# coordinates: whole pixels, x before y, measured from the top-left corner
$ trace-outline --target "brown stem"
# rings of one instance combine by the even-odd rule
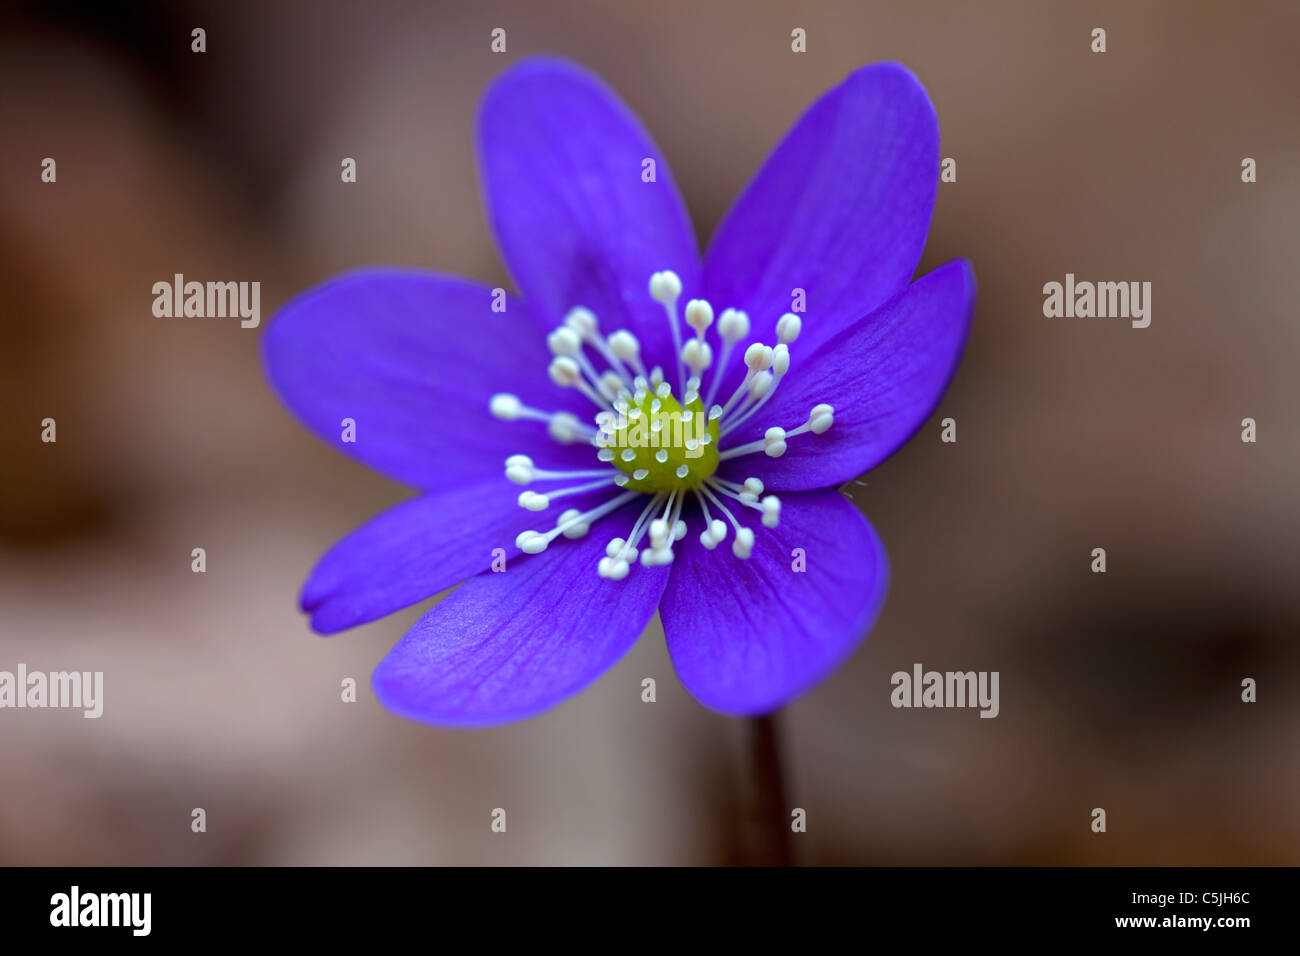
[[[753,718],[748,722],[750,770],[754,789],[753,798],[754,838],[751,842],[755,865],[786,866],[793,864],[793,856],[790,835],[790,809],[787,805],[781,762],[779,732],[776,714]]]

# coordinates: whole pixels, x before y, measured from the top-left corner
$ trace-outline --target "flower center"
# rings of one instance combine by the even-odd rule
[[[524,531],[515,544],[525,553],[538,554],[559,536],[582,538],[596,521],[642,495],[649,498],[627,537],[612,538],[596,570],[601,576],[618,581],[627,576],[634,561],[650,567],[673,561],[673,544],[688,533],[681,514],[692,497],[702,520],[701,545],[713,551],[734,528],[732,553],[741,560],[750,557],[755,533],[740,522],[727,504],[759,511],[764,527],[777,527],[782,503],[755,476],[738,483],[716,475],[720,462],[762,452],[771,457],[784,455],[789,440],[806,433],[822,434],[834,423],[831,405],[815,405],[805,422],[789,429],[769,426],[761,440],[725,448],[727,436],[759,412],[775,392],[791,366],[789,346],[800,334],[802,319],[790,312],[776,326],[778,342],[772,347],[755,341],[744,351],[745,379],[725,403],[714,403],[725,367],[738,342],[749,334],[750,322],[746,313],[728,308],[716,319],[722,354],[716,367],[706,334],[714,322],[714,307],[702,298],[688,301],[679,320],[677,304],[683,287],[676,274],[666,270],[650,276],[649,295],[663,306],[673,334],[679,400],[660,366],[646,372],[637,338],[623,329],[602,337],[595,314],[576,306],[547,338],[553,357],[547,371],[554,384],[577,389],[597,407],[593,428],[569,412],[548,413],[525,405],[508,392],[492,396],[490,411],[505,421],[526,419],[544,422],[556,442],[594,445],[597,468],[564,472],[539,469],[527,455],[514,455],[506,460],[506,478],[518,484],[580,481],[566,487],[521,491],[517,502],[527,510],[544,511],[557,499],[613,486],[619,490],[602,504],[584,512],[572,507],[562,512],[550,532]],[[714,367],[708,393],[702,392],[702,376]],[[696,333],[683,343],[681,321]],[[597,371],[592,355],[608,364],[606,371]]]
[[[709,419],[697,390],[684,395],[684,406],[672,395],[670,383],[664,381],[652,389],[640,389],[629,397],[616,399],[613,412],[603,412],[597,415],[599,451],[598,460],[609,462],[630,478],[623,487],[649,493],[694,489],[715,472],[719,462],[718,444],[719,426],[718,418]]]

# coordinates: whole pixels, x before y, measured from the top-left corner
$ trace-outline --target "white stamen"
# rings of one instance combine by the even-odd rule
[[[769,428],[761,440],[728,449],[719,454],[719,461],[739,457],[764,450],[770,457],[779,457],[785,453],[787,440],[810,431],[820,435],[829,429],[833,423],[833,407],[828,404],[819,404],[813,408],[806,423],[789,431],[777,427]]]
[[[677,303],[682,290],[681,280],[674,271],[666,270],[652,274],[649,283],[649,291],[651,298],[658,302],[663,306],[671,328],[674,351],[677,358],[678,384],[680,388],[684,383],[684,373],[681,356],[682,338],[677,312]]]
[[[507,478],[511,481],[518,484],[527,484],[534,480],[536,470],[532,461],[527,455],[512,455],[506,459],[505,465],[506,469],[505,473]]]
[[[627,389],[627,383],[617,371],[608,370],[599,376],[600,392],[612,398],[630,394]]]
[[[626,330],[617,330],[607,338],[607,343],[610,353],[617,359],[630,365],[641,376],[645,376],[645,370],[640,358],[640,349],[639,340],[630,332]]]
[[[554,356],[573,356],[579,353],[581,349],[581,339],[578,333],[572,328],[566,325],[553,330],[547,337],[547,344]]]
[[[585,536],[590,528],[590,524],[581,520],[582,516],[579,509],[569,509],[561,513],[556,526],[563,526],[567,529],[562,532],[564,537],[571,539],[577,539]]]
[[[698,338],[694,338],[687,341],[682,348],[680,357],[693,376],[697,376],[712,364],[712,350],[708,343]]]
[[[593,442],[597,434],[597,430],[583,423],[574,415],[568,412],[547,413],[525,405],[514,395],[503,393],[492,396],[489,404],[490,412],[499,419],[509,421],[524,419],[545,422],[548,427],[548,434],[559,443]]]
[[[779,344],[772,350],[773,358],[772,366],[768,375],[756,378],[750,390],[750,399],[755,400],[747,409],[743,408],[727,422],[722,423],[720,438],[742,425],[760,409],[771,397],[789,369],[790,359],[788,348],[785,344]],[[761,383],[761,389],[754,388]]]
[[[530,457],[520,454],[510,456],[505,460],[505,476],[514,483],[525,485],[537,480],[549,480],[579,478],[608,478],[621,474],[615,470],[607,468],[572,470],[563,471],[538,469]]]
[[[556,441],[562,443],[573,443],[594,438],[595,432],[592,428],[581,423],[577,417],[567,412],[556,412],[550,419],[548,423],[548,434]]]
[[[619,477],[626,477],[620,472],[610,470],[607,474],[597,480],[580,485],[539,493],[529,490],[524,491],[519,495],[518,503],[527,510],[538,511],[544,510],[550,506],[552,499],[574,495],[594,490],[616,482]]]
[[[542,511],[549,507],[550,502],[546,495],[539,494],[531,490],[524,490],[518,497],[518,504],[525,509],[533,511]]]
[[[625,329],[603,337],[593,311],[575,306],[546,338],[553,357],[547,371],[554,384],[577,389],[601,410],[594,429],[569,411],[545,412],[525,405],[517,395],[504,392],[490,397],[490,414],[503,421],[534,420],[545,423],[550,437],[560,443],[587,442],[595,446],[598,462],[631,467],[640,454],[632,448],[617,449],[616,420],[641,422],[649,411],[651,430],[663,431],[658,417],[674,392],[659,365],[646,372],[637,338]],[[728,400],[718,405],[714,400],[734,347],[751,332],[747,314],[726,308],[716,319],[722,346],[717,362],[705,335],[715,320],[713,306],[704,299],[691,299],[677,316],[683,285],[675,272],[656,272],[649,281],[650,296],[664,307],[673,337],[683,422],[694,422],[695,409],[685,408],[701,400],[702,372],[713,366],[704,434],[685,440],[686,452],[698,452],[702,445],[727,445],[727,436],[745,424],[768,403],[791,366],[789,346],[801,335],[803,318],[791,311],[776,322],[776,345],[752,342],[744,352],[745,376]],[[740,560],[751,557],[756,532],[740,524],[724,498],[760,513],[764,528],[778,528],[783,503],[776,495],[764,494],[764,482],[753,476],[740,483],[711,473],[690,490],[668,479],[666,489],[647,488],[650,498],[626,538],[612,538],[596,571],[612,581],[625,578],[636,561],[649,568],[673,563],[675,542],[683,540],[689,528],[682,516],[688,492],[693,492],[704,524],[698,539],[707,550],[715,550],[733,528],[732,552]],[[511,455],[506,461],[506,479],[518,484],[569,479],[590,479],[549,491],[528,489],[518,494],[518,503],[527,510],[544,511],[559,498],[650,479],[650,468],[635,468],[631,475],[616,467],[570,471],[539,469],[528,455]],[[521,552],[540,554],[559,534],[572,539],[586,535],[594,522],[644,492],[629,489],[586,512],[566,508],[550,532],[524,531],[515,540]],[[760,440],[719,450],[718,462],[762,451],[772,458],[785,454],[790,439],[806,433],[823,434],[834,423],[834,408],[820,403],[797,428],[769,427]],[[674,461],[666,447],[653,452],[655,462],[667,468],[654,479],[657,485],[670,469],[679,483],[691,479],[691,465]],[[695,333],[683,344],[681,321]],[[606,367],[598,371],[591,358],[602,358]],[[637,550],[644,536],[650,536],[646,548]],[[719,440],[707,429],[717,427]],[[710,514],[711,503],[721,516]]]
[[[597,336],[599,328],[597,317],[588,309],[581,306],[576,306],[565,315],[564,324],[575,331],[582,340],[589,341]]]
[[[613,538],[606,547],[606,557],[599,561],[597,571],[600,576],[614,580],[623,580],[630,572],[630,563],[637,560],[639,554],[637,547],[642,535],[646,519],[656,508],[663,496],[657,493],[647,504],[636,521],[627,539]]]
[[[691,299],[684,308],[684,320],[695,332],[697,338],[702,338],[705,332],[714,320],[714,312],[710,303],[702,299]]]
[[[490,411],[493,416],[506,421],[512,421],[519,418],[524,406],[517,396],[507,393],[500,393],[493,396],[490,401]]]
[[[750,555],[754,537],[752,530],[742,526],[723,502],[708,487],[707,481],[700,486],[704,492],[710,499],[728,518],[735,529],[736,534],[732,549],[735,556],[742,559],[747,559]],[[720,544],[721,536],[716,539]]]
[[[801,332],[802,322],[799,316],[793,313],[785,313],[778,321],[776,327],[779,343],[788,344],[796,340]]]
[[[586,512],[562,521],[553,529],[545,533],[529,530],[520,533],[516,539],[516,546],[527,554],[537,554],[545,550],[554,539],[572,528],[584,523],[589,525],[638,495],[636,491],[629,491],[612,498],[601,505]]]
[[[738,558],[743,559],[747,559],[751,556],[754,539],[754,533],[751,528],[741,527],[737,529],[736,536],[732,545],[733,554]]]
[[[581,371],[577,363],[571,357],[563,356],[556,356],[548,367],[548,373],[554,383],[563,387],[574,387],[581,383]]]

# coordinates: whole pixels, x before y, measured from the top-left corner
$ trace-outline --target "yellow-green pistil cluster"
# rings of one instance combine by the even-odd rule
[[[618,406],[618,413],[602,431],[602,442],[614,454],[611,463],[629,477],[624,488],[651,494],[696,488],[717,470],[718,462],[719,423],[717,418],[710,419],[697,392],[684,407],[662,383],[659,388],[645,392],[639,401],[633,398]]]

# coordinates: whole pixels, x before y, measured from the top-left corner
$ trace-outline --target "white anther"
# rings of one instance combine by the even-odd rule
[[[597,455],[598,460],[608,463],[614,461],[615,457],[614,451],[609,448],[602,448],[598,450]]]
[[[771,389],[774,379],[772,374],[759,374],[754,377],[748,389],[751,399],[757,400],[762,398]]]
[[[633,479],[640,481],[648,477],[649,473],[648,469],[640,468],[642,469],[636,469],[633,473]]]
[[[585,307],[578,306],[570,310],[565,317],[564,324],[575,332],[584,340],[592,337],[597,333],[599,326],[595,314]]]
[[[655,394],[661,399],[671,396],[672,392],[670,383],[661,380],[656,385]],[[657,366],[655,370],[658,373],[660,371]],[[660,377],[662,380],[662,373]]]
[[[718,319],[718,331],[724,341],[735,342],[748,336],[750,331],[750,324],[748,315],[742,311],[730,308],[723,311]]]
[[[664,449],[660,449],[655,454],[656,461],[662,464],[667,462],[669,456],[668,451]]]
[[[751,494],[756,497],[762,494],[764,487],[763,481],[756,477],[750,477],[745,480],[744,484],[745,492]]]
[[[690,471],[689,465],[683,464],[675,469],[675,473],[678,478],[686,478]]]
[[[801,332],[802,322],[799,316],[793,313],[787,313],[778,320],[776,328],[779,342],[785,344],[794,342]]]
[[[548,433],[555,441],[563,443],[572,443],[586,440],[588,435],[585,427],[574,414],[566,412],[557,412],[550,419],[548,423]]]
[[[529,530],[520,533],[516,539],[516,546],[526,554],[537,554],[545,551],[549,543],[547,536],[535,531]]]
[[[778,377],[782,376],[787,372],[790,362],[790,354],[787,346],[783,343],[777,345],[773,350],[773,356],[772,371]]]
[[[523,408],[523,404],[517,396],[507,393],[500,393],[492,396],[490,403],[490,411],[493,416],[506,421],[512,421],[519,418]]]
[[[641,564],[646,567],[660,566],[672,563],[674,555],[672,549],[664,546],[663,548],[645,549],[641,552],[640,557]]]
[[[785,430],[777,425],[766,430],[764,437],[764,452],[771,457],[781,457],[785,452],[787,447]]]
[[[626,462],[630,462],[635,460],[637,456],[636,450],[629,448],[621,449],[620,455],[621,459]]]
[[[754,533],[751,528],[741,527],[736,530],[736,536],[732,546],[733,553],[737,558],[746,559],[750,557],[754,541]]]
[[[611,352],[620,360],[631,361],[639,355],[640,348],[638,339],[630,332],[626,330],[618,330],[611,334],[607,341]]]
[[[586,521],[574,521],[582,516],[580,509],[572,508],[563,512],[559,517],[557,523],[557,528],[563,528],[562,534],[569,539],[577,539],[583,537],[589,532],[590,524]]]
[[[771,348],[760,343],[756,342],[748,347],[744,355],[744,362],[751,372],[758,372],[763,371],[771,367],[773,359],[773,352]]]
[[[601,391],[610,398],[618,397],[621,393],[626,393],[626,385],[622,377],[616,371],[608,370],[600,376],[598,381]]]
[[[679,541],[684,538],[688,530],[686,522],[679,519],[674,526],[673,537],[673,541]]]
[[[649,535],[652,547],[656,550],[662,548],[666,545],[669,533],[668,522],[661,518],[652,520],[649,526]]]
[[[534,480],[536,469],[531,459],[524,455],[513,455],[506,459],[506,477],[512,482],[523,485],[529,483]]]
[[[557,328],[547,335],[547,344],[553,354],[557,356],[569,356],[577,354],[581,349],[581,339],[577,331],[566,325]]]
[[[761,505],[762,509],[762,524],[768,528],[774,528],[778,526],[781,507],[781,502],[775,495],[769,495],[762,499]]]
[[[598,574],[602,577],[613,580],[621,580],[627,577],[630,570],[628,562],[620,558],[604,557],[598,563]]]
[[[709,523],[707,528],[700,534],[700,541],[707,550],[714,550],[727,536],[727,524],[720,519],[714,518]]]
[[[607,544],[606,554],[610,559],[628,562],[636,560],[638,553],[638,549],[629,545],[623,537],[616,537]]]
[[[549,507],[550,502],[548,496],[529,490],[524,490],[518,497],[518,504],[525,509],[532,511],[541,511]]]
[[[649,282],[649,293],[652,299],[662,304],[669,304],[675,302],[680,296],[682,289],[681,281],[675,272],[669,270],[653,273]]]
[[[709,410],[708,415],[708,421],[715,421],[720,418],[723,412],[723,409],[721,405],[714,404]]]
[[[816,406],[811,411],[808,422],[809,429],[816,434],[821,434],[828,430],[833,424],[833,406],[824,403]]]
[[[712,350],[708,343],[699,338],[692,338],[685,343],[681,351],[681,359],[691,371],[693,375],[697,375],[701,371],[710,367],[713,359]]]
[[[568,356],[558,356],[553,359],[548,368],[548,372],[553,382],[563,387],[571,387],[577,385],[581,380],[581,372],[577,362]]]
[[[684,311],[684,319],[687,325],[694,329],[697,336],[703,337],[705,330],[714,322],[714,310],[708,301],[700,299],[692,299],[686,305]]]

